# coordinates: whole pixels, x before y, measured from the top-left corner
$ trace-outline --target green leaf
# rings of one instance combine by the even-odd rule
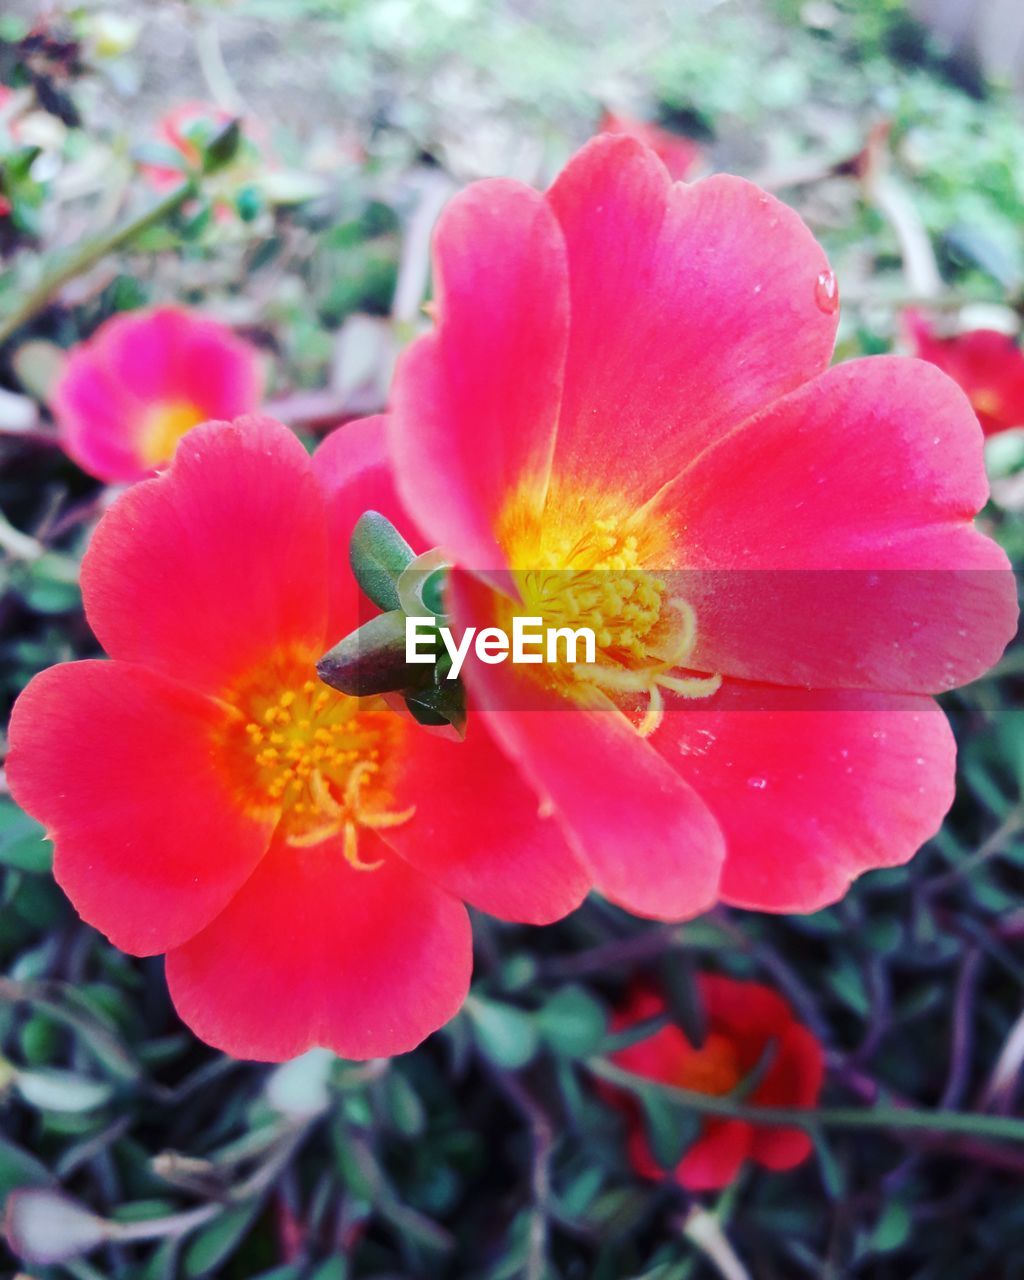
[[[464,686],[460,680],[444,680],[443,684],[406,694],[404,698],[405,704],[416,721],[425,726],[438,727],[451,726],[464,737],[467,714]]]
[[[567,986],[555,993],[541,1008],[535,1016],[536,1029],[552,1051],[565,1057],[584,1058],[596,1052],[604,1037],[608,1021],[605,1009],[597,999],[581,986]]]
[[[846,1180],[844,1172],[837,1160],[823,1129],[815,1127],[810,1133],[817,1157],[824,1187],[830,1199],[838,1201],[844,1197]]]
[[[393,1069],[382,1080],[382,1091],[385,1105],[393,1129],[404,1137],[413,1138],[422,1134],[426,1126],[426,1110],[421,1099],[401,1070]]]
[[[97,1109],[109,1101],[113,1093],[112,1087],[107,1083],[59,1069],[18,1071],[14,1085],[24,1101],[40,1110],[58,1112],[84,1112]]]
[[[309,1272],[308,1280],[347,1280],[349,1272],[347,1259],[337,1256],[326,1261]]]
[[[348,1280],[348,1262],[347,1258],[330,1258],[325,1262],[321,1262],[319,1267],[315,1267],[308,1275],[308,1280]]]
[[[887,1203],[877,1221],[868,1242],[868,1246],[872,1253],[881,1254],[893,1252],[902,1247],[910,1236],[912,1221],[908,1207],[898,1200],[892,1200]]]
[[[515,1006],[502,1004],[475,995],[468,998],[464,1007],[473,1025],[478,1048],[497,1065],[515,1070],[523,1067],[533,1059],[539,1047],[537,1028],[531,1016]]]
[[[207,174],[213,173],[225,167],[233,161],[238,152],[242,137],[240,121],[236,118],[229,121],[217,130],[202,149],[202,171]]]
[[[282,1114],[298,1118],[316,1116],[327,1110],[331,1102],[330,1077],[336,1057],[329,1049],[315,1048],[273,1069],[265,1086],[267,1101],[274,1110]]]
[[[705,1013],[701,1003],[692,960],[688,951],[678,951],[666,955],[659,966],[668,1008],[673,1020],[682,1030],[692,1046],[699,1049],[703,1045],[707,1031]]]
[[[247,1204],[228,1210],[196,1235],[186,1251],[183,1261],[184,1274],[190,1277],[200,1277],[208,1274],[228,1259],[249,1229],[260,1210],[260,1204],[256,1202]]]
[[[19,571],[17,587],[27,606],[38,613],[52,615],[68,613],[81,607],[81,597],[78,581],[79,565],[69,557],[48,551]]]
[[[20,1188],[50,1186],[54,1181],[54,1175],[38,1158],[6,1138],[0,1135],[0,1202],[13,1190]]]
[[[27,835],[0,845],[0,862],[19,870],[34,874],[45,874],[52,870],[53,844],[45,837],[41,830],[37,833]]]
[[[360,588],[369,599],[380,608],[387,611],[399,609],[398,578],[415,557],[413,550],[390,522],[381,514],[371,510],[360,517],[353,530],[349,546],[349,558],[352,569]]]
[[[9,800],[0,800],[0,862],[19,870],[34,873],[47,873],[52,864],[52,846],[46,839],[43,827]]]
[[[666,1170],[674,1169],[699,1133],[701,1124],[700,1116],[653,1090],[637,1089],[635,1095],[642,1108],[646,1132],[652,1153],[659,1165]]]

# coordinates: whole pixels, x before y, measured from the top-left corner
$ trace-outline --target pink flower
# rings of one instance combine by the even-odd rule
[[[977,329],[946,337],[937,336],[932,326],[922,313],[914,311],[906,314],[906,326],[917,356],[937,366],[957,382],[968,397],[986,435],[1024,425],[1024,352],[1010,336],[996,330]]]
[[[823,253],[796,214],[750,183],[726,175],[674,186],[659,158],[632,138],[601,136],[582,148],[545,195],[510,180],[477,182],[448,205],[435,237],[438,328],[407,351],[396,374],[390,436],[400,492],[421,529],[457,564],[447,601],[457,630],[539,615],[549,627],[592,625],[597,658],[539,666],[467,664],[464,675],[476,710],[551,813],[607,898],[641,915],[681,920],[720,900],[758,910],[811,911],[839,898],[863,870],[903,863],[936,831],[953,798],[955,745],[947,721],[929,695],[972,681],[996,661],[1016,627],[1016,592],[1005,554],[970,523],[987,498],[979,428],[961,391],[941,372],[917,361],[880,356],[829,368],[837,321],[836,284]]]
[[[390,711],[381,698],[349,698],[318,682],[315,663],[330,645],[366,617],[345,553],[355,521],[368,506],[409,527],[384,461],[382,423],[375,419],[337,431],[311,460],[291,431],[267,418],[206,424],[188,434],[167,473],[124,492],[99,523],[82,569],[86,616],[111,660],[62,663],[33,678],[13,708],[7,771],[13,795],[54,838],[54,874],[82,916],[132,955],[166,954],[170,993],[183,1020],[204,1040],[238,1057],[281,1060],[320,1044],[354,1059],[406,1052],[457,1012],[467,991],[471,965],[470,925],[460,898],[506,919],[543,924],[576,907],[588,884],[558,828],[538,816],[536,801],[480,723],[470,725],[463,744],[429,732]]]
[[[198,313],[173,306],[117,316],[106,321],[91,338],[72,350],[50,400],[64,448],[83,469],[107,482],[135,481],[169,462],[183,434],[208,419],[228,419],[254,411],[260,403],[263,377],[255,350],[224,326]]]

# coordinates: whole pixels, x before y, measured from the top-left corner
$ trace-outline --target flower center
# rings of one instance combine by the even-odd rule
[[[736,1088],[742,1077],[736,1049],[731,1041],[719,1033],[710,1033],[700,1049],[690,1051],[681,1065],[676,1075],[676,1084],[681,1088],[709,1095],[724,1095]]]
[[[381,699],[352,698],[328,688],[309,675],[316,661],[312,658],[277,662],[242,681],[225,699],[232,711],[219,745],[248,811],[258,817],[276,817],[278,833],[292,846],[306,847],[340,835],[347,860],[358,870],[374,870],[380,863],[360,860],[358,848],[359,829],[377,830],[399,825],[411,819],[414,809],[393,811],[392,781],[405,726]]]
[[[600,493],[563,495],[553,488],[541,513],[535,514],[518,501],[511,504],[499,527],[522,601],[508,609],[511,614],[541,618],[545,628],[589,628],[595,633],[595,662],[567,662],[543,669],[562,691],[585,700],[598,691],[612,698],[633,720],[638,733],[646,737],[658,728],[664,712],[663,690],[688,698],[710,697],[721,685],[721,675],[701,677],[683,673],[696,639],[696,618],[691,605],[671,592],[667,579],[651,566],[670,561],[673,539],[661,523],[631,510],[625,502]]]
[[[972,406],[978,414],[994,417],[999,414],[1002,402],[998,393],[989,389],[982,388],[973,392],[971,396]]]
[[[155,467],[170,460],[180,439],[185,433],[205,420],[209,415],[192,401],[180,400],[158,405],[149,410],[145,417],[139,439],[139,455],[146,465]]]

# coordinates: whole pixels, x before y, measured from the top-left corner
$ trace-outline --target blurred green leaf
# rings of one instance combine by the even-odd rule
[[[16,1089],[25,1102],[41,1110],[64,1112],[76,1112],[91,1111],[106,1104],[113,1096],[113,1088],[107,1083],[71,1072],[53,1068],[45,1070],[39,1069],[18,1071],[16,1078]]]
[[[183,1272],[188,1277],[207,1276],[229,1258],[259,1212],[259,1203],[250,1203],[226,1210],[211,1224],[201,1229],[186,1248],[183,1258]]]
[[[571,1058],[585,1058],[596,1052],[604,1037],[608,1020],[606,1011],[598,1000],[581,986],[566,986],[554,993],[535,1014],[534,1023],[537,1031],[553,1052]]]
[[[498,1066],[514,1070],[523,1067],[533,1059],[539,1047],[539,1039],[536,1025],[531,1015],[513,1006],[492,1001],[477,995],[473,995],[466,1000],[465,1011],[473,1026],[477,1043],[482,1052]]]

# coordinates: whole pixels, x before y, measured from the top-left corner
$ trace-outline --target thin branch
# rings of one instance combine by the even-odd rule
[[[723,1096],[702,1094],[648,1079],[622,1069],[602,1058],[590,1058],[584,1065],[599,1078],[630,1091],[653,1090],[698,1113],[734,1119],[761,1125],[795,1127],[811,1132],[821,1127],[868,1130],[919,1131],[992,1138],[1024,1143],[1024,1119],[1013,1117],[941,1109],[931,1110],[898,1107],[850,1108],[790,1108],[754,1106]]]
[[[0,320],[0,345],[8,339],[39,311],[45,307],[56,293],[67,283],[90,269],[108,255],[123,247],[147,230],[163,221],[179,209],[196,191],[195,185],[190,179],[141,213],[108,232],[87,240],[60,265],[48,272],[34,289],[29,290],[14,310]]]

